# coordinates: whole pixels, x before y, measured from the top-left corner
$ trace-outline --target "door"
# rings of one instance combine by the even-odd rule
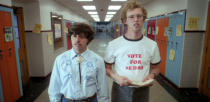
[[[2,84],[4,98],[5,102],[14,102],[21,96],[20,94],[20,90],[18,77],[17,66],[15,50],[13,33],[12,32],[12,19],[11,12],[0,11],[0,17],[1,21],[0,26],[0,44],[1,42],[0,48],[1,52],[0,57],[0,72]]]
[[[27,54],[26,39],[25,34],[25,30],[24,26],[25,28],[23,13],[23,8],[19,7],[15,7],[14,9],[15,15],[17,19],[16,22],[17,20],[17,28],[14,29],[17,29],[16,35],[20,35],[17,37],[20,38],[15,40],[19,40],[19,48],[18,48],[20,64],[21,70],[21,76],[23,85],[24,85],[28,82],[30,77],[29,76],[28,58]]]
[[[210,60],[210,37],[209,39],[210,35],[210,4],[209,2],[208,8],[208,12],[207,25],[206,30],[205,43],[203,51],[203,55],[202,68],[201,74],[200,85],[200,89],[199,89],[201,93],[202,93],[210,98],[210,62],[209,64]]]

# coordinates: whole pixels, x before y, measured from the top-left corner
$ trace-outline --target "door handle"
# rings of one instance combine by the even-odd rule
[[[4,51],[0,49],[0,58],[1,60],[3,56],[2,52]]]
[[[11,53],[12,49],[13,48],[8,48],[9,52],[9,56],[12,56],[12,51]]]

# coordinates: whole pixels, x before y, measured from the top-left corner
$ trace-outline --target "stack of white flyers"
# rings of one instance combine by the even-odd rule
[[[146,86],[150,84],[155,80],[153,79],[148,79],[150,80],[146,80],[145,82],[139,81],[141,82],[132,82],[132,85],[137,87],[141,87]]]

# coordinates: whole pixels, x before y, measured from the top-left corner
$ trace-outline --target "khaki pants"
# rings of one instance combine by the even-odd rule
[[[149,87],[142,87],[138,88],[123,86],[123,87],[114,82],[112,88],[112,97],[111,102],[149,102]]]

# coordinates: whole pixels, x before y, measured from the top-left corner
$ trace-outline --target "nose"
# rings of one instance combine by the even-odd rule
[[[134,20],[137,21],[140,19],[138,16],[134,16]]]
[[[75,38],[78,43],[80,40],[80,38],[78,34]]]

